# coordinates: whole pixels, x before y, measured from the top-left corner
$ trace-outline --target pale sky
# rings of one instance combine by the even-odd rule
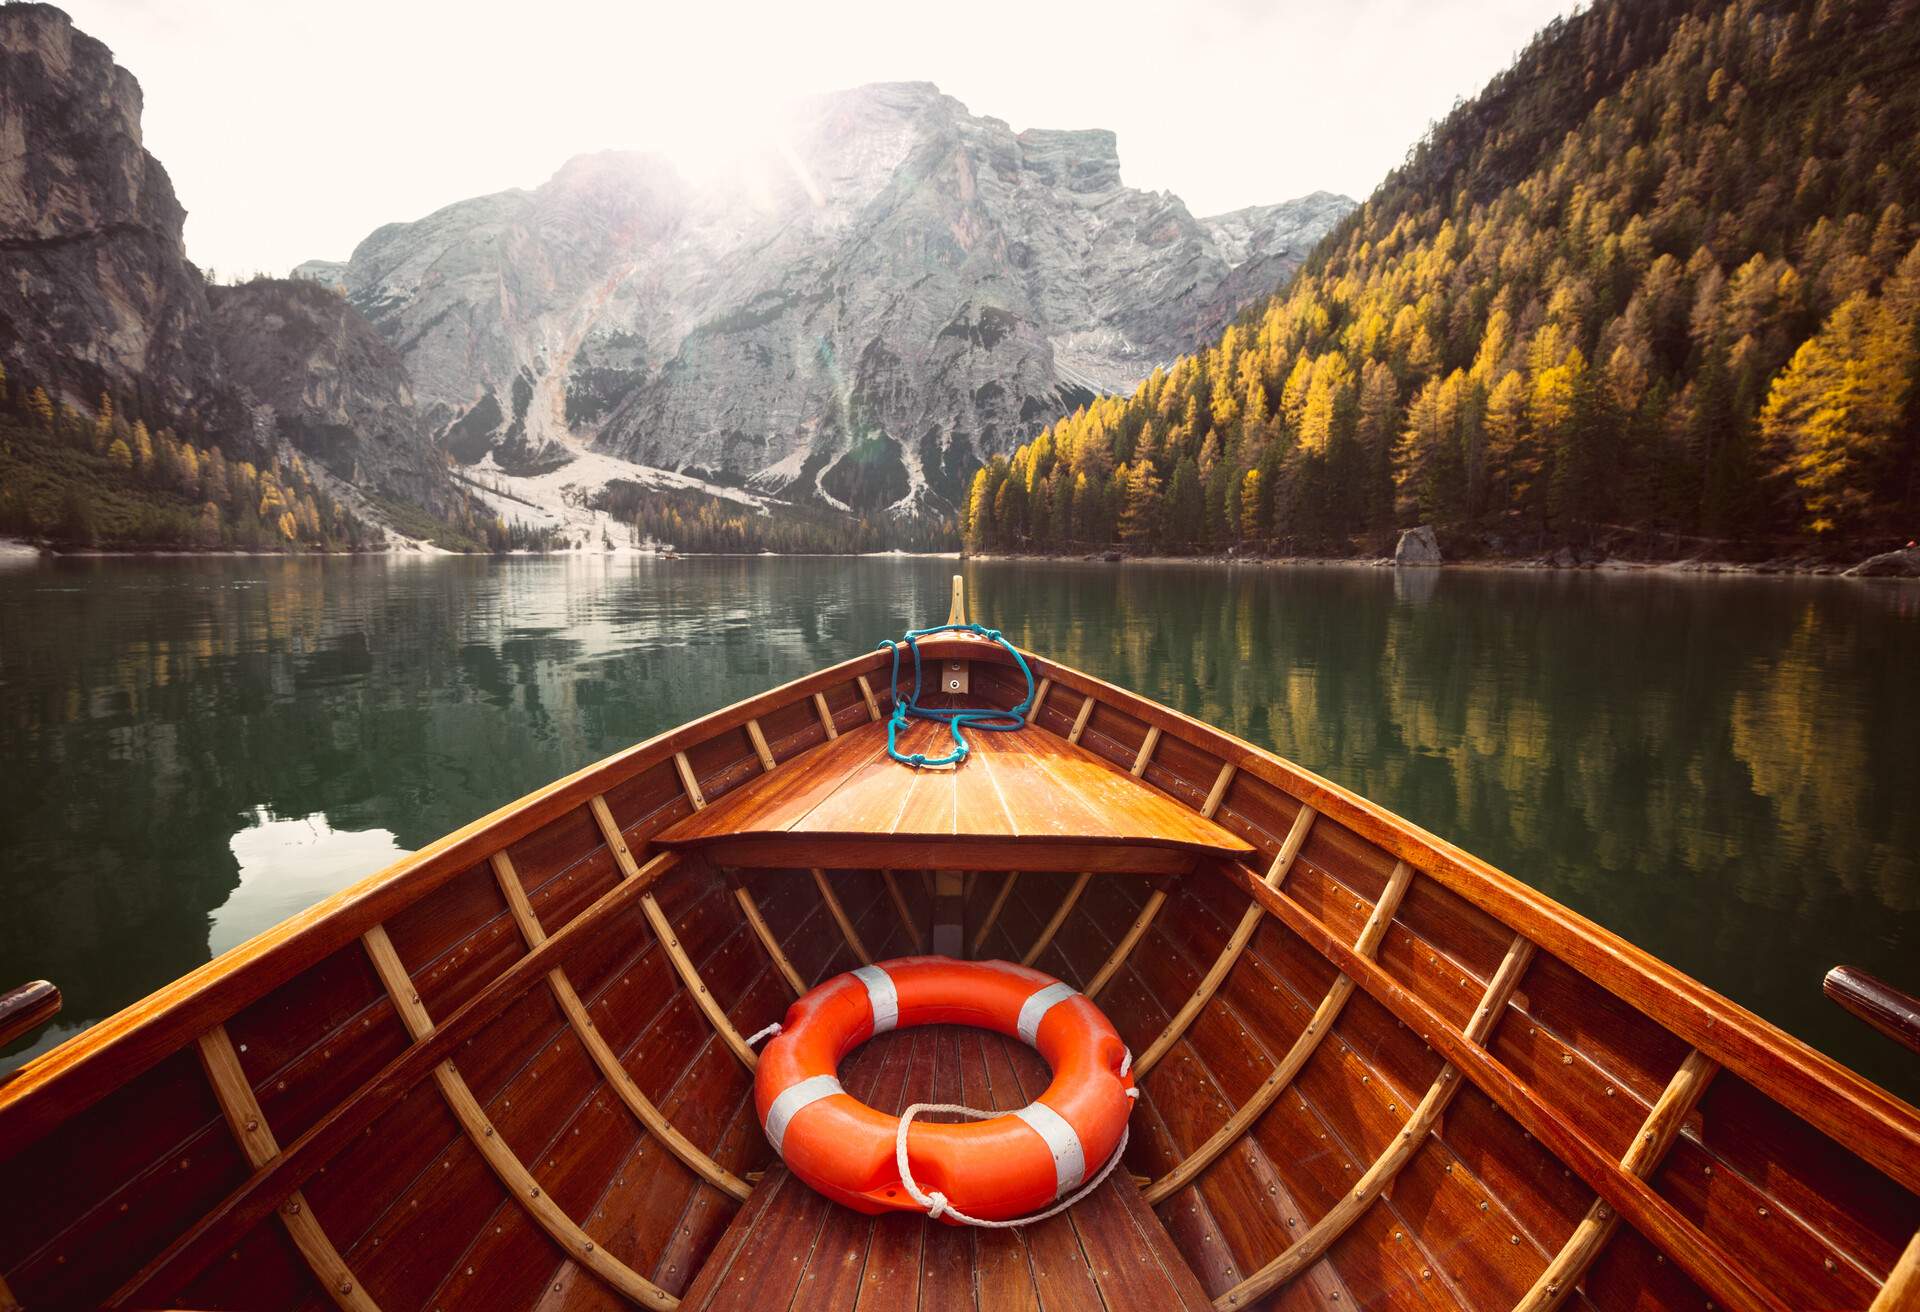
[[[284,271],[305,258],[344,259],[371,229],[486,192],[539,185],[573,154],[612,148],[658,149],[693,163],[778,131],[778,106],[795,96],[883,80],[932,80],[975,112],[1026,127],[1113,129],[1128,185],[1177,193],[1200,216],[1326,189],[1363,199],[1431,122],[1497,72],[1569,0],[1188,0],[1053,5],[1041,0],[973,0],[935,5],[904,0],[687,0],[598,4],[575,0],[465,0],[461,3],[355,0],[300,5],[268,0],[60,0],[81,29],[105,41],[144,87],[146,145],[167,167],[186,208],[189,257],[222,276]]]

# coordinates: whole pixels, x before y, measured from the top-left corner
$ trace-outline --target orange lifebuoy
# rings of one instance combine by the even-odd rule
[[[1003,1221],[1042,1208],[1071,1192],[1113,1158],[1122,1141],[1134,1097],[1130,1054],[1111,1024],[1090,999],[1044,973],[1004,962],[963,962],[944,957],[906,957],[866,966],[826,981],[795,1001],[758,1062],[755,1106],[766,1136],[792,1172],[817,1191],[858,1211],[917,1210],[932,1195],[935,1216],[949,1210],[986,1221]],[[885,1030],[937,1023],[969,1025],[1019,1038],[1038,1049],[1055,1076],[1038,1099],[1018,1111],[971,1124],[911,1122],[899,1160],[900,1120],[865,1105],[842,1089],[835,1073],[846,1053]],[[902,1159],[917,1190],[902,1179]]]

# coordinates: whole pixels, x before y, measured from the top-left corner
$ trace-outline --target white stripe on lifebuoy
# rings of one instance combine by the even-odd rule
[[[1034,1046],[1037,1042],[1037,1031],[1045,1016],[1052,1007],[1065,1000],[1076,995],[1076,990],[1063,983],[1055,982],[1036,991],[1024,1001],[1017,1022],[1018,1035],[1027,1045]]]
[[[785,1134],[792,1117],[800,1110],[814,1102],[845,1091],[837,1078],[829,1073],[801,1080],[790,1086],[776,1097],[769,1107],[765,1124],[765,1132],[776,1153],[781,1152]]]
[[[1040,1135],[1047,1145],[1054,1161],[1056,1186],[1055,1199],[1078,1186],[1085,1176],[1085,1161],[1084,1152],[1078,1133],[1068,1121],[1052,1108],[1041,1102],[1035,1102],[1012,1113]]]
[[[882,967],[875,965],[864,965],[850,972],[861,980],[866,990],[873,1014],[873,1034],[894,1030],[898,1024],[899,1004],[897,989],[891,977]]]

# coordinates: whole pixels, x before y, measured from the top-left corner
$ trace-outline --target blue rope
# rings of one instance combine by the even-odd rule
[[[908,630],[901,640],[884,640],[877,648],[892,650],[891,687],[894,709],[888,724],[887,749],[891,758],[913,767],[957,765],[971,751],[961,728],[996,731],[1012,731],[1025,727],[1025,716],[1035,694],[1035,681],[1021,653],[997,631],[977,624],[949,624],[918,630]],[[922,689],[922,664],[917,642],[922,637],[949,631],[967,632],[993,640],[1013,657],[1026,681],[1026,697],[1011,709],[979,708],[924,708],[917,703]],[[903,754],[897,749],[897,735],[914,717],[947,723],[955,744],[954,751],[945,757],[929,759],[923,753]],[[903,700],[900,688],[900,647],[903,642],[913,657],[913,688]]]

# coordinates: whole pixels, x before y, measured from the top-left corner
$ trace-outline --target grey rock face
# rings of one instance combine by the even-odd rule
[[[240,286],[209,288],[215,333],[228,378],[246,391],[273,432],[355,487],[384,491],[438,511],[448,510],[450,484],[445,466],[414,406],[410,383],[396,353],[338,293],[317,281],[260,279]]]
[[[216,432],[239,419],[222,390],[201,275],[184,257],[184,214],[164,167],[141,146],[141,90],[132,75],[115,63],[107,46],[75,29],[66,14],[45,4],[9,4],[0,8],[0,353],[14,379],[45,386],[51,394],[90,408],[108,390],[146,415],[182,428]]]
[[[655,157],[616,153],[574,158],[543,186],[460,202],[416,222],[384,226],[362,241],[345,268],[349,296],[402,355],[428,420],[458,459],[522,468],[565,457],[558,438],[587,439],[614,455],[864,511],[950,506],[970,469],[1101,391],[1130,389],[1155,366],[1216,332],[1243,303],[1272,289],[1353,202],[1325,195],[1200,221],[1174,196],[1125,188],[1110,131],[1013,131],[921,82],[873,85],[800,103],[785,126],[786,148],[749,161],[736,175],[694,184]]]
[[[320,283],[325,286],[345,288],[348,272],[348,265],[345,261],[309,260],[295,267],[290,274],[291,278]]]
[[[284,438],[365,489],[395,495],[439,511],[452,502],[452,486],[429,429],[414,412],[405,371],[396,354],[358,313],[320,283],[343,283],[345,268],[307,270],[315,282],[264,281],[237,288],[210,287],[183,253],[183,210],[162,165],[142,148],[140,86],[102,43],[76,30],[65,13],[45,4],[6,4],[0,11],[0,354],[14,383],[32,383],[90,412],[104,391],[155,427],[170,425],[199,441],[214,440],[231,456],[261,459]]]
[[[1434,531],[1430,526],[1419,526],[1402,531],[1397,543],[1394,558],[1396,566],[1413,566],[1436,565],[1442,563],[1442,553]]]
[[[1876,555],[1845,571],[1846,577],[1873,577],[1920,578],[1920,548],[1910,547]]]

